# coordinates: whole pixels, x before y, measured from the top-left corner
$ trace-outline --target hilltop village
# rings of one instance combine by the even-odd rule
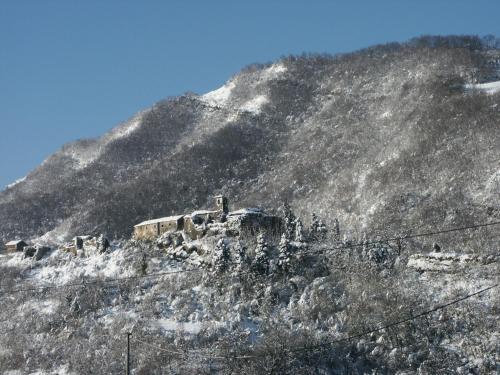
[[[216,253],[246,248],[246,244],[256,244],[266,245],[267,239],[276,242],[287,233],[287,219],[272,215],[259,208],[245,208],[230,212],[228,198],[222,195],[216,195],[214,199],[214,210],[198,210],[189,214],[177,215],[144,221],[134,226],[133,241],[154,241],[159,248],[165,249],[170,256],[179,259],[191,258],[192,262],[212,264],[212,256],[218,257]]]
[[[181,232],[190,240],[196,240],[206,236],[220,233],[230,237],[238,236],[242,237],[253,236],[260,232],[264,232],[271,236],[280,236],[283,230],[283,223],[280,217],[267,214],[261,208],[246,208],[231,212],[229,211],[228,198],[222,195],[214,196],[215,202],[215,210],[201,210],[185,215],[177,215],[145,221],[135,225],[133,237],[138,240],[150,240],[160,236],[168,232]]]
[[[228,198],[222,195],[216,195],[214,199],[214,208],[210,210],[198,210],[191,213],[147,220],[134,226],[132,237],[132,241],[156,241],[159,247],[170,248],[172,253],[183,258],[197,247],[203,247],[199,244],[204,240],[224,237],[228,238],[248,239],[257,237],[259,234],[268,238],[280,238],[282,234],[286,232],[284,218],[268,214],[260,208],[245,208],[230,212]],[[57,246],[59,250],[65,251],[76,256],[82,256],[105,252],[110,246],[110,241],[103,235],[96,236],[88,235],[78,235],[70,242]],[[50,251],[49,247],[37,244],[29,246],[28,241],[20,240],[15,240],[6,243],[6,249],[8,253],[23,252],[25,257],[33,257],[38,260]]]

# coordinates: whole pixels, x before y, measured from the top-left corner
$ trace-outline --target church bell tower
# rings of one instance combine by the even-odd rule
[[[226,214],[229,212],[228,205],[228,198],[222,195],[218,195],[214,197],[217,211]]]

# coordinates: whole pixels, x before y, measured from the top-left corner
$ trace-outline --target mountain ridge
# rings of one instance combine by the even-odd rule
[[[362,232],[379,233],[468,224],[498,216],[500,174],[498,155],[498,94],[465,89],[465,85],[494,79],[496,68],[490,64],[498,49],[486,47],[475,37],[422,37],[403,44],[392,43],[338,56],[312,55],[284,58],[271,64],[250,66],[233,77],[220,88],[204,95],[188,94],[164,100],[137,114],[98,139],[70,143],[51,156],[24,180],[0,193],[0,237],[4,242],[15,237],[40,237],[64,240],[81,233],[104,232],[113,237],[129,236],[134,224],[143,220],[210,206],[212,194],[225,193],[237,207],[261,205],[274,211],[286,199],[302,217],[315,210],[330,225],[335,217],[353,232],[345,235],[358,237]]]

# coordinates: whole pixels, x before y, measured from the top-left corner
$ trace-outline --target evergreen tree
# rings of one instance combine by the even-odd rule
[[[311,240],[320,240],[325,238],[327,230],[326,226],[323,221],[319,219],[317,215],[313,212],[312,215],[311,220],[311,224],[309,232],[309,236]]]
[[[257,245],[255,251],[255,256],[253,264],[253,269],[258,272],[267,274],[269,267],[269,251],[267,242],[263,233],[260,233],[257,238]]]
[[[362,256],[364,257],[368,257],[369,255],[369,242],[367,237],[366,232],[363,232],[363,236],[361,242],[363,246],[362,247]]]
[[[282,208],[284,219],[284,228],[288,238],[293,238],[293,237],[295,233],[295,224],[296,218],[290,206],[287,201],[285,201]]]
[[[228,268],[229,258],[230,258],[229,249],[227,245],[223,239],[220,239],[217,244],[214,250],[213,257],[213,268],[215,273],[221,273],[225,272]]]
[[[339,222],[337,218],[334,219],[335,236],[338,241],[340,238],[340,229]]]
[[[328,230],[326,224],[320,219],[318,226],[318,231],[317,229],[318,234],[318,238],[320,239],[324,239],[326,236]]]
[[[310,231],[313,238],[318,231],[318,229],[320,224],[318,216],[313,212],[311,216],[311,222]]]
[[[290,246],[289,241],[285,233],[283,233],[279,244],[279,250],[278,265],[279,269],[286,273],[287,272],[289,271],[292,259],[292,254]]]
[[[305,238],[302,223],[299,217],[295,221],[295,241],[301,242],[305,242]]]
[[[247,263],[247,253],[246,255],[247,250],[245,246],[239,241],[237,241],[234,247],[234,252],[235,261],[236,265],[235,266],[234,271],[236,274],[242,271],[245,267]]]

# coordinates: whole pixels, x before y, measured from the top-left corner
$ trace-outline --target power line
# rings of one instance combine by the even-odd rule
[[[380,331],[386,329],[409,322],[443,309],[483,293],[492,289],[499,286],[500,284],[495,284],[490,286],[473,293],[452,301],[445,304],[439,305],[429,310],[427,310],[416,315],[390,323],[384,325],[378,328],[371,329],[358,334],[352,335],[345,338],[335,340],[311,346],[297,348],[290,350],[293,352],[305,350],[310,350],[315,349],[321,347],[328,346],[337,343],[348,341]]]
[[[207,269],[203,267],[196,267],[198,268],[185,269],[148,274],[149,275],[140,275],[109,279],[105,280],[95,280],[86,282],[70,283],[62,285],[47,285],[30,288],[7,290],[1,290],[0,294],[12,294],[24,292],[34,292],[45,289],[60,289],[79,286],[87,286],[99,284],[109,284],[124,281],[159,277],[167,275],[194,272],[206,271]],[[467,230],[496,225],[500,225],[500,221],[497,222],[485,223],[431,232],[418,233],[416,234],[397,237],[393,237],[372,241],[368,241],[363,243],[351,244],[319,250],[322,251],[328,251],[352,248],[387,242],[435,235],[440,234]],[[228,265],[236,265],[239,263],[233,262],[229,262]],[[248,272],[243,271],[242,274]]]
[[[386,323],[382,326],[361,332],[361,333],[353,335],[340,339],[329,341],[314,345],[303,346],[290,349],[289,352],[311,351],[322,347],[329,346],[337,343],[349,341],[361,337],[418,319],[422,317],[443,309],[483,293],[499,286],[500,284],[495,284],[470,294],[433,308],[400,320],[390,323]],[[155,349],[177,355],[186,355],[190,353],[198,353],[199,356],[209,359],[236,359],[246,360],[257,359],[275,354],[269,353],[265,353],[257,355],[225,356],[217,355],[203,355],[201,350],[192,350],[188,352],[177,352],[154,345],[134,337],[135,340]]]
[[[113,278],[104,280],[94,280],[86,282],[72,283],[61,285],[46,285],[29,288],[8,290],[4,290],[0,291],[0,294],[11,294],[23,292],[27,292],[38,291],[41,289],[61,289],[69,287],[82,286],[88,286],[98,284],[106,284],[124,281],[158,277],[175,274],[191,272],[196,272],[205,269],[203,268],[195,268],[191,269],[185,269],[173,271],[168,271],[156,273],[145,275],[140,275],[117,278]]]
[[[499,286],[500,284],[495,284],[475,292],[441,305],[412,316],[390,323],[386,323],[382,326],[364,331],[358,334],[351,335],[347,337],[326,342],[314,345],[293,348],[288,351],[290,352],[311,351],[323,347],[332,345],[337,343],[349,341],[361,337],[418,319],[422,317],[443,309],[483,293]],[[261,357],[265,357],[273,354],[246,355],[236,356],[206,355],[200,350],[192,350],[188,352],[183,352],[175,351],[161,347],[140,339],[133,335],[133,339],[147,346],[170,354],[182,356],[192,353],[197,354],[203,358],[212,359],[231,359],[244,360],[257,359]],[[16,328],[3,331],[4,333],[14,331],[17,329]],[[112,337],[108,335],[105,335],[105,337]]]
[[[443,230],[431,232],[426,232],[395,237],[391,237],[383,239],[372,241],[367,241],[359,243],[351,244],[323,249],[320,251],[327,251],[345,249],[366,246],[380,243],[384,243],[392,241],[398,241],[416,238],[432,236],[440,234],[462,231],[497,225],[500,225],[500,221],[496,222],[492,222],[461,227],[445,229]]]

